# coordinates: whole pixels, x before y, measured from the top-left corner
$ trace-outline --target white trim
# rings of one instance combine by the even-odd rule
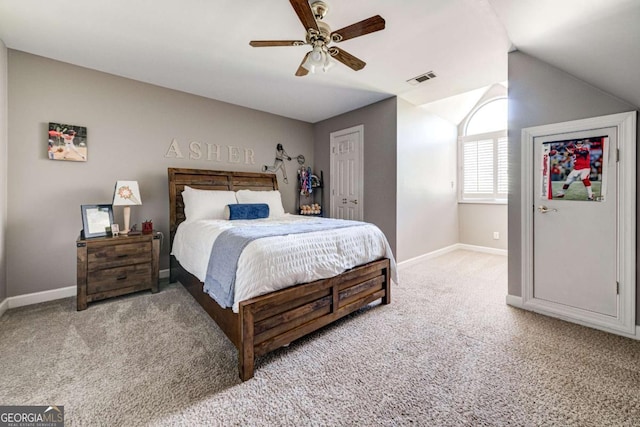
[[[485,203],[490,202],[504,204],[508,204],[508,195],[503,193],[498,193],[498,141],[503,138],[507,139],[507,148],[508,146],[508,131],[506,129],[480,134],[458,136],[457,149],[457,176],[458,182],[457,195],[458,203]],[[482,140],[492,140],[493,160],[493,180],[494,192],[490,194],[486,193],[477,194],[464,192],[464,172],[465,168],[464,159],[464,144],[471,142],[476,142]]]
[[[459,199],[458,204],[475,204],[496,205],[508,205],[508,199],[494,199],[490,200],[480,199],[466,199],[464,200],[460,200]]]
[[[517,308],[523,308],[523,301],[522,297],[513,295],[506,294],[506,304]]]
[[[506,256],[508,255],[508,250],[504,249],[492,248],[491,247],[472,245],[459,243],[456,248],[461,249],[490,254]]]
[[[414,264],[425,260],[434,258],[454,251],[458,248],[458,244],[454,244],[425,254],[412,258],[397,263],[397,266],[405,266]]]
[[[0,304],[0,317],[8,310],[9,306],[9,302],[7,298],[5,298]]]
[[[636,254],[636,111],[522,129],[521,142],[521,205],[522,215],[521,246],[522,252],[521,273],[523,308],[583,325],[629,337],[637,337],[637,328],[635,324],[636,300],[635,262]],[[619,257],[618,262],[620,289],[618,313],[616,317],[608,316],[556,303],[534,298],[533,287],[533,219],[534,197],[533,172],[534,160],[533,156],[534,138],[543,136],[603,128],[616,127],[621,158],[618,167],[618,249]]]
[[[9,309],[45,302],[51,301],[64,298],[73,297],[77,295],[77,286],[66,287],[50,290],[11,297],[7,298],[0,303],[0,317]],[[170,274],[170,269],[164,269],[159,271],[159,278],[161,279],[168,278]]]
[[[8,304],[8,309],[51,301],[64,298],[72,297],[77,295],[77,286],[71,286],[67,287],[21,295],[7,298]]]
[[[533,304],[530,302],[523,303],[522,308],[543,315],[556,318],[591,328],[638,340],[640,340],[640,326],[635,325],[635,318],[632,326],[626,330],[624,330],[611,322],[597,321],[600,319],[595,319],[582,315],[583,310],[579,310],[568,306],[564,311],[559,310],[554,306],[548,309],[543,307],[542,304]],[[550,306],[555,305],[550,302]]]
[[[537,310],[530,310],[540,314],[544,315],[548,315],[552,317],[556,317],[570,322],[579,324],[583,326],[589,327],[608,332],[610,332],[633,339],[640,341],[640,325],[635,325],[635,334],[627,334],[623,332],[615,331],[605,328],[592,325],[585,322],[579,321],[569,318],[552,314],[536,309]],[[506,297],[506,304],[513,307],[521,309],[529,310],[528,307],[523,306],[523,301],[522,297],[507,294]]]
[[[508,252],[507,250],[493,248],[487,247],[457,243],[452,245],[406,260],[397,263],[397,266],[405,266],[410,265],[429,259],[441,256],[459,249],[491,254],[507,256]]]

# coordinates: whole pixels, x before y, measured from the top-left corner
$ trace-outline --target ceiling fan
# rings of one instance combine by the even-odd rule
[[[357,72],[365,67],[366,63],[358,58],[335,46],[328,46],[332,42],[337,43],[384,29],[385,21],[381,16],[377,15],[332,32],[328,24],[322,21],[328,10],[327,4],[320,0],[310,2],[306,0],[290,0],[291,4],[303,25],[306,31],[305,41],[301,40],[275,40],[251,41],[250,45],[254,47],[292,46],[312,45],[312,50],[306,54],[296,72],[295,76],[306,76],[310,71],[314,73],[317,68],[322,68],[324,72],[332,65],[330,58],[334,58]]]

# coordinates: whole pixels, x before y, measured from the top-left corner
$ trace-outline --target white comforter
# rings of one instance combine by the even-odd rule
[[[240,256],[236,273],[235,292],[233,311],[238,312],[238,302],[293,285],[335,276],[353,267],[385,257],[391,260],[391,279],[397,283],[396,267],[392,252],[386,238],[379,228],[372,224],[343,228],[326,231],[261,238],[249,243]],[[292,223],[296,221],[308,221],[312,219],[302,216],[287,214],[276,219],[242,220],[202,220],[180,223],[174,239],[172,253],[184,268],[204,283],[212,247],[217,236],[225,230],[233,227]]]

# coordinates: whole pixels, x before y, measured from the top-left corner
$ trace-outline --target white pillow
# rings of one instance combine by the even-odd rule
[[[242,190],[236,191],[237,202],[242,204],[247,203],[265,203],[269,205],[269,218],[283,216],[285,212],[282,203],[281,194],[278,190],[264,191]]]
[[[237,204],[236,196],[234,191],[209,190],[203,190],[195,189],[185,186],[182,196],[183,197],[186,222],[195,221],[201,219],[224,219],[224,210],[227,204]]]

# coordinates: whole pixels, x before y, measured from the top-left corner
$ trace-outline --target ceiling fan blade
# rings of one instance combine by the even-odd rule
[[[341,49],[332,46],[329,50],[332,57],[349,67],[356,71],[358,71],[364,68],[366,64],[365,62]]]
[[[298,46],[306,44],[304,41],[298,40],[265,40],[261,41],[250,41],[250,45],[253,47],[262,47],[283,46]]]
[[[290,2],[295,11],[307,32],[310,27],[317,31],[319,31],[319,29],[313,13],[309,4],[308,0],[290,0]]]
[[[309,71],[301,65],[305,63],[305,62],[311,53],[312,52],[308,52],[304,57],[299,67],[295,74],[297,76],[303,76],[307,75]]]
[[[334,42],[339,42],[382,30],[385,28],[385,21],[381,16],[377,15],[343,28],[332,33],[331,37]]]

